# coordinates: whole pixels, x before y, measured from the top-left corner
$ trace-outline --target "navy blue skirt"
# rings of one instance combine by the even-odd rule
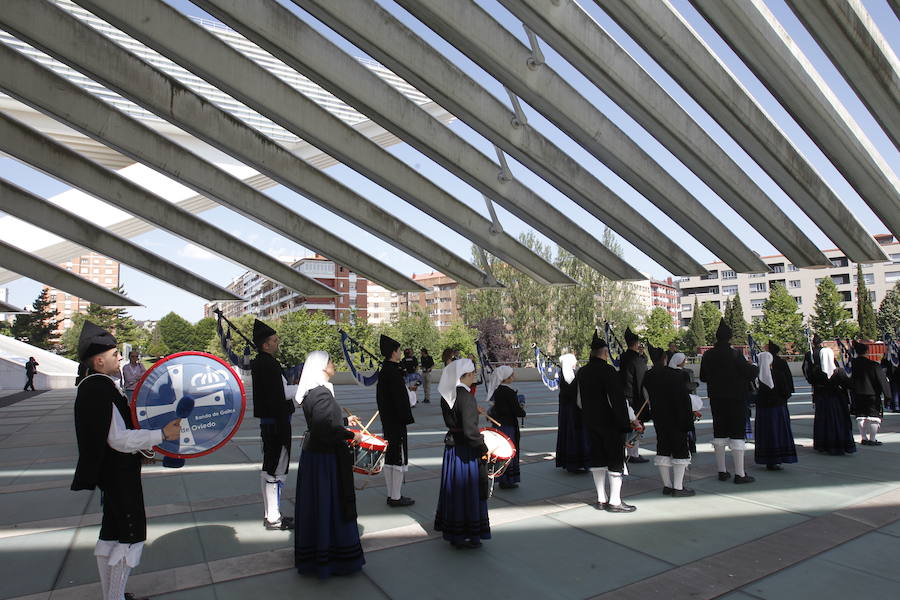
[[[856,445],[853,438],[851,418],[849,408],[849,401],[846,393],[832,390],[822,389],[814,391],[814,402],[815,408],[813,442],[813,446],[815,450],[833,455],[842,455],[856,452]]]
[[[784,463],[797,463],[797,455],[790,422],[790,416],[786,405],[774,407],[765,407],[757,404],[756,409],[755,432],[755,464],[774,465]]]
[[[306,575],[315,575],[323,579],[333,575],[344,575],[359,571],[365,563],[356,520],[345,520],[342,513],[337,457],[331,453],[319,453],[306,450],[302,452],[298,470],[297,493],[295,507],[295,565],[299,573]]]
[[[900,411],[900,382],[895,381],[900,375],[900,369],[895,370],[896,375],[890,382],[890,387],[891,397],[885,399],[885,409],[896,412]]]
[[[467,446],[445,446],[438,503],[436,512],[434,530],[443,532],[443,538],[454,544],[461,544],[469,540],[474,541],[491,538],[487,501],[482,495],[482,488],[480,478],[480,455],[478,451]]]
[[[570,472],[578,472],[588,468],[590,460],[590,450],[587,431],[582,422],[581,410],[575,403],[560,403],[558,415],[558,428],[556,450],[556,466],[565,469]]]
[[[521,437],[517,426],[511,426],[503,425],[497,429],[507,435],[513,442],[516,448],[516,454],[512,459],[501,477],[497,481],[499,484],[506,485],[516,484],[520,482],[520,441]]]

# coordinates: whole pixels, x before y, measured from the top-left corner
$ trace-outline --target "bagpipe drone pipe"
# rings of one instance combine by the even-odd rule
[[[615,334],[612,327],[608,321],[604,321],[604,336],[609,348],[609,355],[611,364],[618,369],[620,365],[620,360],[625,348],[618,339]]]
[[[846,341],[839,339],[835,340],[839,352],[837,353],[840,365],[844,370],[847,376],[852,376],[852,359],[857,357],[853,346],[852,340],[847,339]]]
[[[755,365],[759,365],[759,359],[760,349],[756,341],[751,334],[748,333],[748,346],[750,362]]]
[[[355,382],[360,386],[365,387],[372,386],[377,382],[381,364],[381,359],[363,346],[361,342],[353,338],[342,329],[339,333],[342,353]],[[368,375],[363,371],[372,371]]]
[[[217,317],[217,333],[222,349],[230,364],[235,366],[244,371],[251,370],[252,350],[257,350],[256,346],[237,326],[224,316],[220,308],[213,311]],[[302,362],[292,366],[281,365],[282,374],[288,385],[297,385],[304,366]],[[236,333],[244,342],[243,352],[239,356],[235,351],[235,341],[232,337],[232,332]]]
[[[885,344],[885,354],[888,360],[893,367],[896,368],[900,367],[900,328],[898,328],[894,336],[887,332],[883,333],[882,337]]]

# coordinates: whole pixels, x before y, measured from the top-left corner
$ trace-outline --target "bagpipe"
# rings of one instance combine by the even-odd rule
[[[140,379],[131,398],[131,415],[134,426],[139,429],[161,429],[174,419],[181,419],[181,428],[178,440],[164,440],[152,449],[164,456],[163,466],[177,468],[183,466],[186,459],[204,456],[224,446],[241,425],[246,406],[246,395],[241,379],[227,363],[214,355],[202,352],[181,352],[162,358],[149,368]]]
[[[604,336],[609,348],[609,355],[612,365],[618,369],[620,364],[620,360],[625,348],[617,338],[609,322],[605,320],[604,325]]]
[[[751,334],[748,333],[748,346],[750,358],[751,363],[755,365],[759,365],[759,359],[760,349],[756,341]]]
[[[342,353],[355,382],[361,387],[368,387],[373,385],[377,382],[381,364],[381,359],[362,345],[359,341],[353,338],[343,330],[339,330],[340,342]],[[363,371],[373,371],[367,376]],[[365,367],[368,361],[368,368]]]
[[[840,365],[848,376],[852,376],[852,359],[857,357],[851,340],[846,340],[846,345],[842,339],[836,339],[835,341],[839,351],[839,357]]]
[[[482,384],[487,385],[488,379],[494,371],[494,367],[489,358],[484,346],[480,341],[476,339],[475,342],[477,357],[479,364],[479,378],[476,384],[480,385]]]
[[[895,368],[900,367],[900,343],[898,343],[898,338],[900,338],[900,328],[895,332],[897,336],[891,336],[891,334],[886,332],[883,335],[883,340],[885,344],[885,354],[891,365]]]
[[[252,350],[257,350],[256,345],[233,323],[225,316],[220,309],[214,309],[217,319],[217,332],[222,349],[231,364],[245,371],[251,368]],[[299,381],[304,362],[293,366],[281,365],[282,374],[289,385],[296,385]],[[232,338],[232,331],[238,334],[244,341],[243,353],[239,356],[234,350],[234,342]]]
[[[545,353],[538,347],[536,343],[532,343],[532,347],[534,351],[536,366],[540,374],[542,383],[551,391],[556,391],[559,387],[559,382],[561,375],[561,365],[549,355]]]

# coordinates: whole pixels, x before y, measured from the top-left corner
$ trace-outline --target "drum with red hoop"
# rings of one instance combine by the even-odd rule
[[[353,454],[353,472],[366,475],[378,475],[382,470],[384,462],[384,456],[389,443],[386,440],[378,436],[362,432],[361,439],[358,443],[350,441]]]
[[[516,454],[516,448],[514,443],[505,433],[493,428],[483,428],[480,430],[487,448],[487,474],[488,478],[493,479],[501,477]]]

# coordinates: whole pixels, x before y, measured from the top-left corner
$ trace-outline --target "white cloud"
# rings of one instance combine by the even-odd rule
[[[197,260],[208,260],[215,259],[216,256],[208,251],[191,243],[188,243],[180,249],[178,253],[180,256]]]

